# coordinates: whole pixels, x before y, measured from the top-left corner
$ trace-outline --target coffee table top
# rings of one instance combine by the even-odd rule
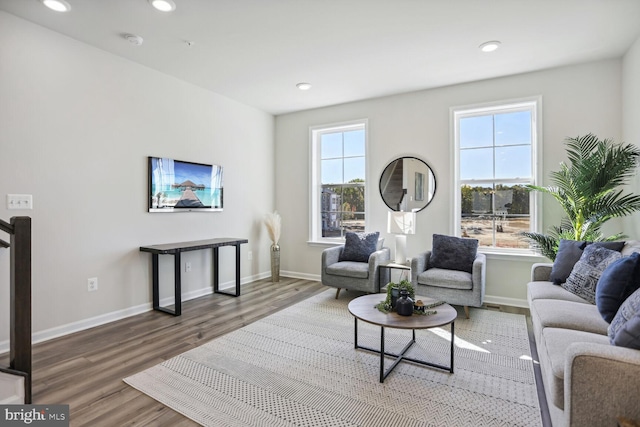
[[[352,315],[361,320],[376,325],[400,329],[425,329],[447,325],[455,320],[457,316],[457,311],[450,305],[445,303],[432,309],[438,312],[433,315],[423,315],[401,316],[394,312],[384,313],[378,310],[375,306],[386,298],[386,294],[381,293],[361,296],[351,301],[348,306],[349,311]],[[436,299],[416,295],[416,300],[421,299],[425,305],[436,302]]]

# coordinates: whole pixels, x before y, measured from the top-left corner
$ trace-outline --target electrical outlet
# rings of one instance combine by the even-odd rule
[[[88,291],[90,292],[99,290],[98,289],[98,278],[96,277],[92,278],[89,278],[88,281]]]
[[[191,271],[192,265],[191,267],[191,262],[186,262],[185,265],[185,272],[191,272]]]
[[[252,251],[248,251],[248,252],[247,256],[249,261],[253,260],[252,259]]]

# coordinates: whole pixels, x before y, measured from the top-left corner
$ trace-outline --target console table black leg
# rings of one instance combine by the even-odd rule
[[[236,274],[235,280],[236,278],[236,291],[235,296],[240,296],[241,291],[240,288],[240,281],[241,283],[240,274],[240,264],[241,260],[240,245],[238,244],[239,245],[235,245],[236,250],[235,252],[236,258],[235,262]]]
[[[213,249],[213,289],[216,294],[219,290],[219,251],[217,247]]]
[[[159,299],[159,254],[152,254],[152,283],[153,305],[153,309],[157,310],[160,306]]]
[[[175,304],[175,316],[181,316],[181,259],[180,252],[174,253],[174,276],[175,274],[174,282]]]

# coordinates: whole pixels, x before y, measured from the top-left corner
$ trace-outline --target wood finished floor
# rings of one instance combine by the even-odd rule
[[[237,298],[215,294],[184,302],[181,316],[177,317],[153,311],[35,345],[33,349],[33,404],[70,404],[71,426],[102,426],[109,427],[137,425],[154,426],[193,426],[197,424],[124,383],[122,379],[203,344],[211,340],[328,289],[317,281],[283,278],[276,284],[267,279],[243,285],[241,296]],[[8,365],[8,356],[0,357],[0,363]]]

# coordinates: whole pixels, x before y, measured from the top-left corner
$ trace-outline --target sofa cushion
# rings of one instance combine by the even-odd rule
[[[455,270],[449,270],[437,268],[431,268],[418,275],[417,280],[418,284],[452,289],[471,290],[473,286],[471,273]]]
[[[379,232],[367,233],[359,233],[347,232],[345,236],[345,245],[340,257],[339,261],[368,262],[369,256],[376,251],[377,244],[378,242]]]
[[[368,278],[369,272],[369,267],[368,263],[357,262],[347,261],[342,261],[330,265],[326,267],[326,273],[328,274],[340,276],[365,279]]]
[[[597,283],[603,271],[613,262],[622,257],[621,253],[601,246],[595,245],[587,245],[580,259],[575,265],[571,273],[564,284],[560,284],[563,288],[577,295],[595,305],[595,291]]]
[[[473,263],[477,255],[478,239],[461,238],[453,236],[449,236],[434,234],[433,239],[432,251],[429,263],[430,267],[452,270],[457,270],[472,273]]]
[[[587,304],[589,303],[582,298],[566,290],[560,286],[558,286],[548,281],[538,281],[536,282],[531,282],[527,285],[528,289],[528,299],[530,304],[532,300],[543,299],[563,300]]]
[[[605,321],[611,322],[621,305],[636,289],[640,288],[640,254],[636,252],[627,257],[623,257],[612,263],[605,269],[597,283],[596,290],[596,304],[600,313]]]
[[[603,335],[580,331],[558,328],[545,328],[542,335],[544,354],[539,354],[543,368],[544,379],[547,384],[545,391],[550,394],[551,401],[560,408],[564,410],[564,384],[565,372],[566,352],[570,345],[574,343],[588,343],[604,345],[609,345],[607,337]]]
[[[595,305],[569,301],[557,300],[547,299],[549,300],[540,299],[532,301],[531,310],[532,321],[538,324],[541,330],[548,327],[585,331],[602,335],[607,335],[607,329],[610,325],[602,319]]]
[[[608,334],[611,344],[621,346],[640,349],[640,289],[638,289],[628,298],[623,302],[608,328]]]
[[[623,248],[626,242],[590,242],[570,240],[561,239],[559,245],[555,261],[554,261],[550,277],[550,279],[554,284],[559,285],[565,282],[570,275],[575,265],[580,259],[585,248],[589,245],[593,245],[620,252]]]

